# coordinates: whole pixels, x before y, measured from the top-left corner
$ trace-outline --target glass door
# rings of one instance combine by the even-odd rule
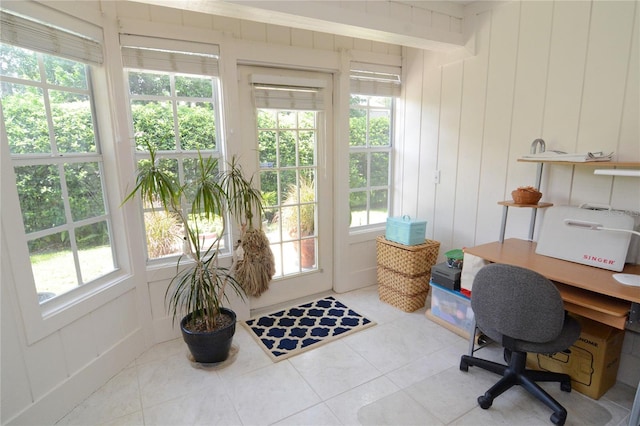
[[[262,225],[269,239],[276,263],[276,273],[268,291],[251,303],[252,308],[267,306],[322,292],[332,288],[332,199],[331,190],[332,184],[327,137],[333,133],[328,132],[331,103],[331,75],[321,73],[243,66],[240,70],[240,90],[243,116],[247,116],[243,122],[252,124],[251,131],[243,128],[243,141],[250,150],[257,153],[260,187],[266,207]]]

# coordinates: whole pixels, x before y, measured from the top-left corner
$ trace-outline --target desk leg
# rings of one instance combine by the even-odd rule
[[[475,320],[473,321],[472,332],[470,333],[469,348],[469,356],[473,356],[475,349],[475,340],[477,329],[476,323]]]
[[[499,238],[499,242],[502,243],[504,242],[504,238],[505,234],[506,226],[508,211],[508,206],[504,205],[503,207],[503,211],[501,225]]]
[[[536,208],[533,208],[531,212],[531,216],[528,237],[529,241],[533,241],[534,232],[536,220],[537,210]]]

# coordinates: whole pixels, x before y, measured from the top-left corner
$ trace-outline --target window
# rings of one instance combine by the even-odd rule
[[[218,53],[217,46],[126,35],[121,35],[122,52],[127,76],[131,118],[131,131],[135,145],[136,158],[139,164],[149,161],[148,144],[157,150],[157,158],[165,168],[172,170],[179,182],[184,183],[193,178],[199,156],[221,158],[220,137],[219,85],[217,57]],[[148,259],[157,259],[182,253],[185,234],[176,218],[146,203],[144,207],[144,218],[146,233]],[[206,229],[210,240],[204,243],[212,241],[223,231],[222,220],[207,221],[191,216],[191,220],[198,221],[200,229]],[[187,203],[182,207],[185,214],[189,214]]]
[[[117,268],[104,180],[104,168],[94,111],[94,98],[91,82],[91,65],[102,63],[102,51],[99,42],[2,11],[1,22],[3,28],[0,46],[0,93],[4,132],[7,140],[17,187],[21,215],[39,302],[43,303],[78,287],[106,276]]]
[[[399,70],[391,67],[384,68],[365,64],[353,64],[351,75],[351,88],[349,126],[350,130],[350,170],[349,181],[350,227],[354,228],[385,223],[389,211],[391,183],[391,158],[393,142],[393,123],[395,99],[399,91]]]

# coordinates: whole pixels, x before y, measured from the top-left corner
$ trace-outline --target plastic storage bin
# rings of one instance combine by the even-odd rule
[[[474,314],[471,307],[470,299],[466,297],[462,294],[442,287],[430,281],[431,293],[431,314],[440,319],[441,319],[455,327],[461,329],[470,334],[474,332]]]

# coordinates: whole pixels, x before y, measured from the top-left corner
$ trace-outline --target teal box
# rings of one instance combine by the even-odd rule
[[[409,216],[406,215],[401,217],[387,217],[385,239],[405,245],[417,245],[425,243],[426,228],[427,222],[423,221],[412,220]]]

